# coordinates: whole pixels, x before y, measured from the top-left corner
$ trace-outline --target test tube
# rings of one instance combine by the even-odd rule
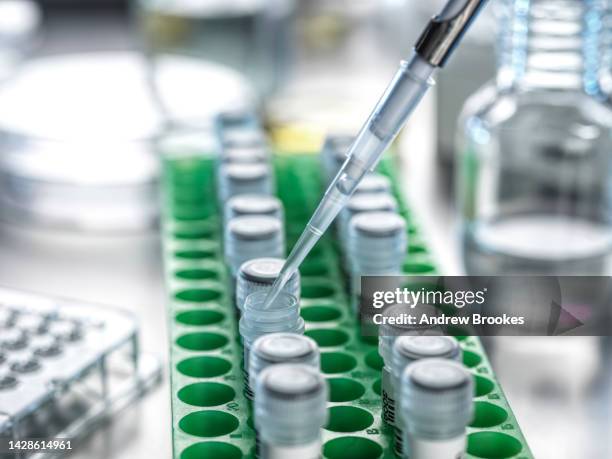
[[[401,375],[400,419],[405,427],[403,435],[404,450],[402,457],[413,459],[453,459],[464,457],[466,446],[466,427],[473,417],[473,377],[460,363],[442,359],[423,359],[408,366]]]
[[[226,226],[224,233],[224,245],[226,262],[230,268],[231,274],[235,278],[240,267],[245,261],[266,256],[282,259],[285,255],[285,246],[283,226],[282,221],[276,218],[267,216],[242,216],[231,219]]]
[[[266,368],[272,365],[287,363],[303,364],[318,370],[320,367],[320,352],[316,342],[310,338],[305,336],[292,333],[273,333],[262,336],[255,340],[251,348],[250,355],[248,381],[245,385],[245,394],[249,399],[253,399],[254,383],[257,379],[258,375]]]
[[[321,153],[321,161],[324,175],[328,183],[330,183],[337,173],[347,158],[347,154],[355,138],[349,136],[335,135],[330,135],[325,140]]]
[[[419,360],[426,359],[444,359],[460,363],[462,356],[462,352],[458,342],[455,338],[448,336],[401,336],[395,340],[392,351],[391,374],[387,373],[387,380],[382,382],[384,394],[394,419],[395,433],[394,447],[398,455],[402,454],[404,437],[402,432],[405,424],[400,416],[395,416],[396,407],[400,407],[401,401],[397,401],[397,395],[403,396],[401,377],[407,367]]]
[[[224,203],[233,196],[245,194],[256,194],[269,195],[273,194],[273,185],[270,167],[266,164],[254,163],[250,164],[238,163],[229,163],[220,166],[218,177],[218,190],[220,201]]]
[[[277,218],[282,221],[284,220],[284,215],[282,202],[278,198],[268,195],[248,194],[234,196],[225,203],[224,212],[224,226],[226,226],[231,219],[236,217],[250,215],[263,215]]]
[[[277,278],[285,260],[280,258],[267,258],[256,258],[245,262],[241,265],[236,278],[236,306],[238,313],[242,313],[247,296],[255,292],[269,289]],[[299,303],[300,297],[300,276],[299,271],[296,271],[285,285],[283,291],[296,297]]]
[[[320,372],[308,366],[299,364],[280,364],[268,367],[259,374],[256,383],[254,418],[260,441],[260,458],[265,459],[312,459],[321,457],[321,429],[327,422],[327,385]]]
[[[351,219],[357,214],[369,212],[395,212],[397,209],[397,202],[393,196],[387,193],[360,193],[351,197],[346,206],[341,212],[338,218],[338,230],[341,247],[344,257],[345,268],[348,270],[348,260],[346,255],[348,249],[347,245],[349,224]]]
[[[357,312],[361,295],[361,275],[391,275],[402,274],[402,263],[405,256],[407,245],[407,236],[405,219],[393,212],[366,212],[354,216],[349,224],[347,247],[347,254],[350,276],[353,309]]]
[[[239,331],[242,341],[244,352],[244,370],[245,382],[248,381],[248,377],[250,357],[250,349],[256,339],[264,335],[272,333],[288,333],[303,334],[305,325],[299,313],[299,303],[296,297],[285,292],[281,292],[270,306],[264,309],[268,293],[264,290],[250,294],[245,300],[243,313],[239,323]]]

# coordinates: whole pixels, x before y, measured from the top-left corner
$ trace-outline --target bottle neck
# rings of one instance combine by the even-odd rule
[[[498,12],[500,24],[498,40],[498,85],[503,88],[574,90],[582,90],[589,94],[594,95],[600,92],[599,81],[602,68],[603,4],[604,0],[504,0]]]

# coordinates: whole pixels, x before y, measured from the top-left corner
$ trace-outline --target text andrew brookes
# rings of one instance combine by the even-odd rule
[[[362,276],[361,281],[360,316],[364,336],[378,334],[378,326],[384,324],[422,331],[434,326],[436,333],[488,336],[546,336],[555,335],[612,336],[612,277],[566,276],[561,277],[545,276],[511,276],[505,277],[479,276]]]
[[[402,326],[416,326],[420,327],[427,326],[446,326],[451,325],[456,326],[463,325],[467,326],[498,325],[525,325],[525,317],[509,316],[505,314],[496,317],[486,316],[476,313],[470,316],[464,316],[460,317],[444,315],[436,316],[432,316],[426,313],[419,314],[402,313],[397,315],[385,316],[383,313],[373,314],[372,321],[375,325],[382,325],[384,324]]]

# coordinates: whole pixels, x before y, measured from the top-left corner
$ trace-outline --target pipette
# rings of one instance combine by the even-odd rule
[[[436,69],[444,65],[487,0],[449,0],[439,14],[431,19],[415,45],[412,57],[407,61],[402,61],[400,67],[350,148],[346,160],[335,177],[287,259],[276,281],[270,290],[264,308],[270,305],[288,280],[299,267],[304,259],[347,202],[364,176],[375,168],[382,155],[401,129],[430,86],[434,83],[432,77]]]

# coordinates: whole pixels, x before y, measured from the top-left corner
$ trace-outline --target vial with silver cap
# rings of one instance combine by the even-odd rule
[[[225,203],[224,210],[224,226],[226,226],[231,219],[235,217],[250,215],[262,215],[274,217],[284,222],[284,215],[282,202],[276,196],[256,194],[245,194],[234,196]]]
[[[395,414],[396,407],[400,407],[401,387],[401,376],[407,367],[418,360],[434,358],[460,362],[462,357],[462,352],[458,342],[455,338],[448,336],[414,336],[402,336],[395,340],[392,350],[391,367],[390,381],[383,382],[384,389],[388,395],[387,400],[391,400],[391,411]],[[395,436],[394,446],[397,453],[401,455],[403,448],[403,430],[404,426],[401,417],[394,416]]]
[[[266,256],[278,258],[283,258],[285,254],[285,245],[283,224],[278,218],[265,216],[242,216],[231,219],[225,228],[224,237],[225,258],[233,277],[235,277],[240,267],[245,261]]]
[[[325,176],[328,183],[331,182],[347,159],[347,154],[354,140],[354,137],[334,135],[326,138],[321,154],[321,159]],[[369,172],[363,178],[355,190],[355,193],[378,193],[389,192],[391,187],[389,179],[383,175],[375,172]]]
[[[266,139],[265,134],[261,127],[257,114],[251,111],[237,110],[224,112],[218,115],[215,120],[215,128],[216,134],[220,140],[222,152],[228,148],[239,147],[262,146],[266,145]]]
[[[300,317],[299,308],[299,303],[296,297],[284,292],[278,294],[273,303],[264,308],[267,291],[259,291],[248,296],[245,301],[243,313],[239,323],[239,331],[242,341],[244,352],[244,368],[245,381],[248,380],[250,356],[250,348],[258,337],[272,333],[293,333],[303,335],[305,327],[304,320]]]
[[[439,336],[443,333],[439,327],[428,325],[412,325],[407,322],[399,320],[406,314],[413,314],[415,310],[420,315],[426,315],[432,317],[437,315],[437,310],[434,306],[426,304],[418,304],[413,310],[410,306],[403,304],[397,304],[385,308],[382,314],[382,322],[378,327],[379,338],[378,343],[378,350],[383,362],[381,382],[382,414],[383,421],[392,426],[396,424],[395,384],[393,380],[393,349],[397,340],[406,336]]]
[[[219,113],[215,118],[215,129],[218,135],[222,137],[225,132],[234,131],[242,131],[246,130],[253,131],[260,131],[261,129],[258,117],[256,113],[248,110],[242,110],[229,110]]]
[[[233,146],[235,147],[225,148],[221,157],[221,162],[226,164],[233,163],[255,163],[268,164],[270,161],[270,154],[266,146]]]
[[[261,372],[269,366],[286,363],[303,364],[318,370],[320,367],[320,351],[315,341],[306,336],[293,333],[272,333],[260,337],[254,341],[250,351],[250,355],[248,381],[245,385],[245,394],[249,399],[253,399],[254,391],[254,383]]]
[[[222,132],[222,148],[245,147],[258,147],[265,146],[267,142],[265,134],[261,129],[245,128],[232,128],[226,129]]]
[[[321,162],[326,183],[330,183],[346,160],[348,151],[354,140],[354,138],[350,136],[340,135],[329,135],[326,138],[321,151]]]
[[[391,182],[388,177],[379,173],[372,172],[365,175],[355,190],[354,194],[362,194],[391,193],[392,189],[391,186]]]
[[[260,373],[256,381],[255,413],[254,422],[259,434],[260,448],[259,456],[263,459],[316,459],[321,457],[321,430],[327,421],[327,385],[324,378],[319,371],[303,364],[280,364],[270,366]]]
[[[351,285],[352,303],[355,311],[358,310],[361,293],[361,275],[390,275],[401,274],[403,262],[408,244],[405,219],[393,212],[369,212],[356,215],[352,218],[349,224],[347,247],[347,254],[349,269],[351,276]]]
[[[273,188],[272,173],[270,168],[267,164],[255,163],[229,163],[220,166],[218,176],[218,191],[219,197],[222,203],[234,196],[245,194],[256,194],[269,195],[273,194]]]
[[[403,434],[404,451],[402,457],[413,459],[455,459],[463,457],[466,447],[466,428],[473,418],[473,377],[460,363],[442,359],[423,359],[408,366],[401,375],[400,418],[405,426]]]
[[[245,262],[241,265],[236,277],[236,304],[237,312],[242,313],[246,298],[251,294],[258,291],[267,290],[272,286],[278,275],[285,261],[283,258],[256,258]],[[299,271],[292,275],[290,279],[283,288],[283,291],[295,297],[299,303],[301,293],[300,286],[300,276]]]
[[[341,247],[344,257],[345,268],[349,269],[347,254],[348,249],[349,227],[350,222],[353,217],[359,214],[369,212],[395,212],[397,209],[397,201],[391,194],[385,193],[363,193],[354,195],[349,199],[345,208],[341,211],[338,221],[338,230]]]

